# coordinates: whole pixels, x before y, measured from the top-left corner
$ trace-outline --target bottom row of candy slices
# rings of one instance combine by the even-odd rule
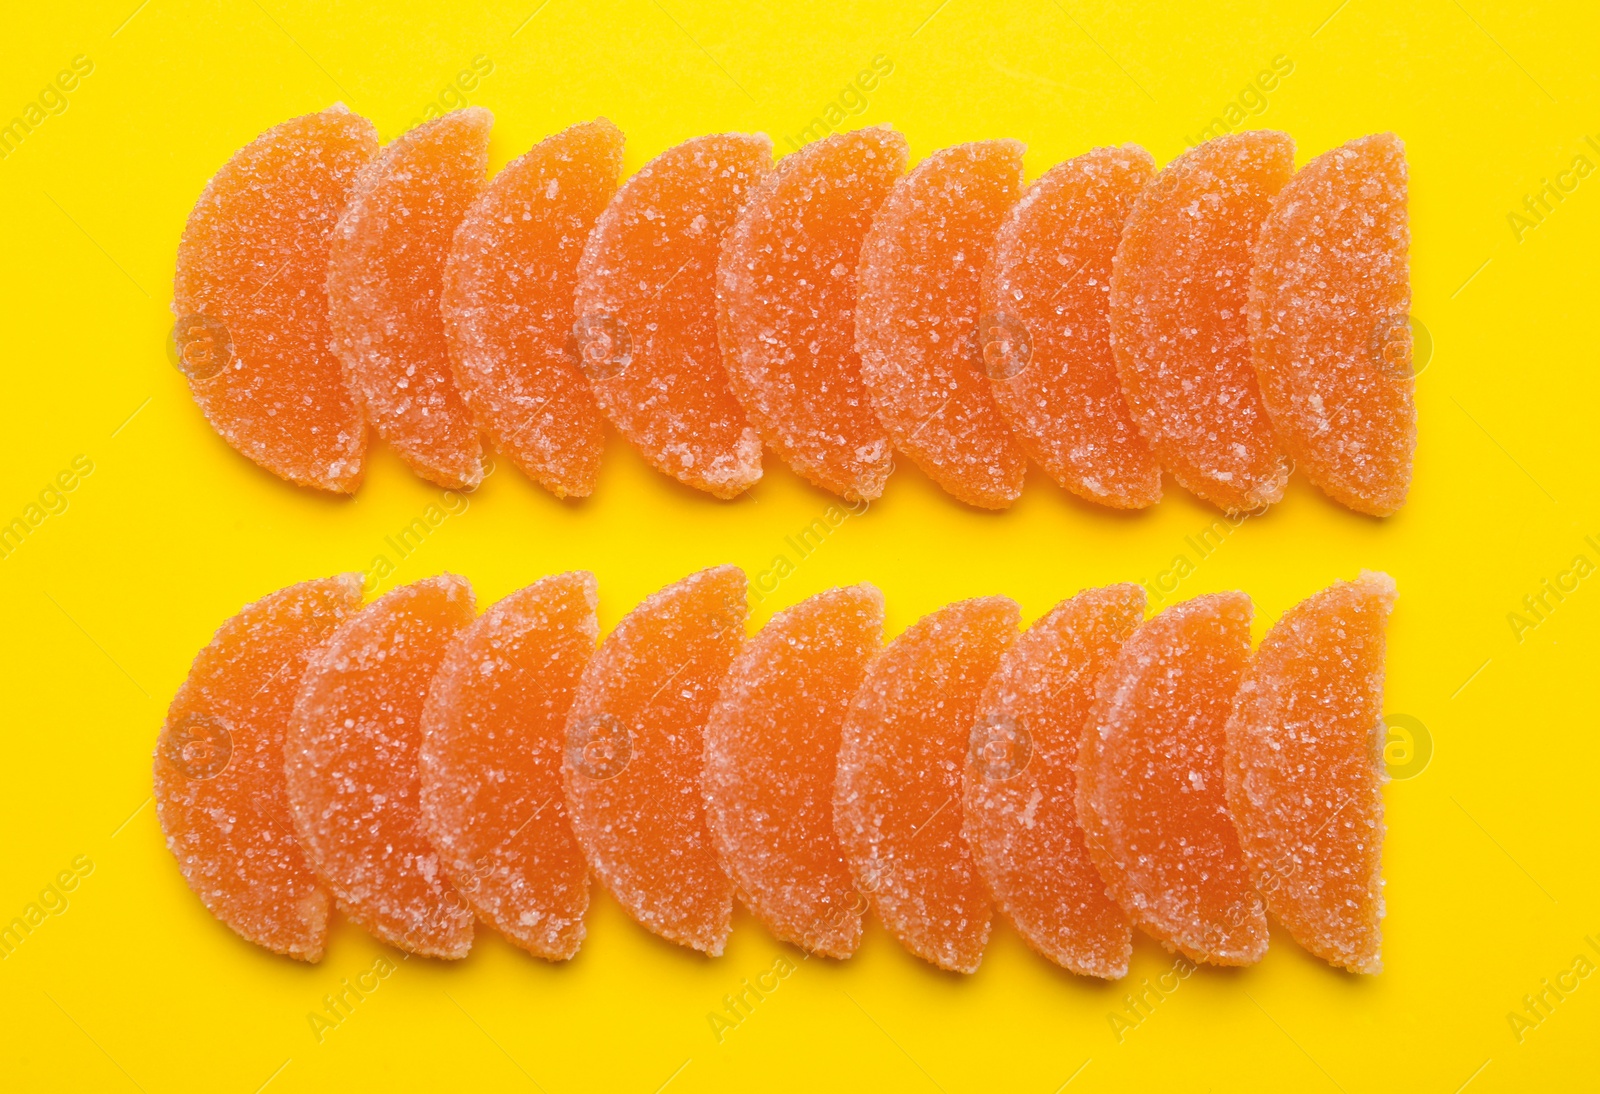
[[[1367,573],[1319,592],[1286,613],[1251,652],[1251,600],[1240,592],[1201,596],[1144,619],[1145,593],[1135,584],[1084,590],[1018,633],[1019,607],[1002,596],[959,601],[926,616],[883,647],[884,600],[870,584],[828,590],[779,613],[747,641],[745,575],[725,565],[695,574],[645,599],[597,648],[596,583],[587,572],[550,576],[499,601],[478,618],[468,582],[447,574],[398,589],[364,607],[358,574],[302,583],[253,603],[221,628],[174,699],[154,759],[158,815],[185,877],[211,911],[245,938],[300,959],[318,960],[326,942],[331,899],[374,936],[420,955],[465,957],[479,919],[535,955],[564,960],[580,948],[593,875],[640,924],[667,939],[714,955],[723,951],[736,894],[776,937],[832,958],[854,953],[869,908],[910,951],[942,968],[970,972],[979,966],[996,906],[1035,951],[1073,972],[1115,979],[1127,971],[1134,925],[1192,960],[1234,965],[1257,962],[1267,947],[1269,909],[1304,948],[1339,967],[1377,972],[1382,896],[1381,722],[1385,625],[1396,593],[1388,575]]]

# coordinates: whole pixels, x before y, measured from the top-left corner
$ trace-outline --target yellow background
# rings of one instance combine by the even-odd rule
[[[1506,1016],[1600,937],[1595,798],[1600,579],[1589,577],[1520,641],[1506,617],[1581,554],[1600,563],[1600,501],[1594,479],[1600,178],[1585,180],[1519,241],[1507,217],[1600,137],[1599,23],[1590,5],[1490,1],[1128,5],[1095,0],[833,4],[547,0],[489,4],[219,0],[7,5],[0,122],[19,113],[77,55],[94,71],[0,166],[5,235],[0,300],[8,346],[0,414],[0,520],[10,521],[81,454],[95,469],[0,567],[4,687],[0,765],[0,922],[9,921],[79,855],[95,867],[54,914],[0,964],[0,1068],[8,1088],[181,1091],[481,1089],[1017,1091],[1156,1089],[1485,1091],[1595,1088],[1600,978],[1587,979],[1519,1042]],[[174,249],[190,205],[225,159],[267,126],[342,99],[393,137],[482,55],[494,69],[467,98],[496,112],[495,166],[562,126],[605,113],[628,133],[628,170],[689,135],[732,129],[798,134],[880,53],[894,65],[852,124],[894,123],[917,156],[964,139],[1010,136],[1027,141],[1030,175],[1099,143],[1141,142],[1165,163],[1281,54],[1294,63],[1254,123],[1290,131],[1306,158],[1368,131],[1395,129],[1410,147],[1416,315],[1437,343],[1417,390],[1421,437],[1411,503],[1382,523],[1340,509],[1297,480],[1284,504],[1229,536],[1174,594],[1245,588],[1264,627],[1300,597],[1365,566],[1393,572],[1403,594],[1391,628],[1389,710],[1421,721],[1434,748],[1430,766],[1388,789],[1386,972],[1370,979],[1330,971],[1278,933],[1263,964],[1246,971],[1199,970],[1119,1042],[1107,1015],[1172,960],[1141,939],[1129,981],[1109,987],[1061,973],[1000,928],[976,977],[945,976],[905,954],[876,926],[852,962],[806,961],[719,1044],[706,1015],[785,950],[741,912],[727,956],[711,961],[654,940],[599,895],[583,953],[564,968],[533,960],[486,932],[465,963],[404,960],[341,922],[323,964],[309,968],[250,947],[210,917],[182,883],[149,806],[149,757],[165,704],[216,626],[243,604],[293,580],[368,566],[384,540],[439,497],[380,446],[358,499],[337,500],[290,487],[257,470],[209,432],[165,350]],[[502,466],[384,585],[454,569],[475,581],[482,604],[551,571],[589,567],[600,577],[604,628],[650,591],[702,566],[733,560],[755,574],[830,502],[774,462],[749,496],[724,504],[666,482],[614,440],[594,499],[562,504]],[[830,585],[871,579],[887,593],[891,633],[950,599],[998,591],[1018,598],[1030,619],[1082,586],[1156,577],[1214,515],[1176,489],[1153,512],[1125,517],[1077,503],[1034,472],[1023,500],[1004,516],[965,510],[904,465],[880,503],[844,524],[755,611],[757,619]],[[399,968],[319,1044],[307,1015],[386,952]]]

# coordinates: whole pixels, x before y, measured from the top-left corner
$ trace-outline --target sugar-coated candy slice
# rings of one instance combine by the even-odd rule
[[[443,277],[442,311],[455,379],[475,420],[492,441],[526,473],[558,497],[590,495],[598,474],[604,442],[603,424],[587,379],[570,351],[578,261],[595,221],[616,191],[622,164],[624,135],[606,119],[575,125],[545,140],[500,171],[458,226]]]
[[[480,918],[527,951],[555,961],[573,957],[585,937],[589,871],[568,820],[561,772],[565,721],[583,671],[594,652],[598,635],[596,582],[590,573],[567,573],[546,578],[500,600],[455,638],[435,675],[423,714],[419,764],[423,821],[446,878]]]
[[[1164,610],[1137,628],[1101,681],[1080,748],[1077,771],[1078,812],[1091,856],[1110,893],[1142,930],[1191,959],[1222,965],[1243,965],[1258,962],[1268,946],[1268,932],[1262,900],[1251,881],[1226,803],[1224,776],[1227,719],[1250,656],[1251,602],[1242,592],[1200,596]]]
[[[1001,596],[955,602],[921,619],[893,640],[869,669],[864,684],[853,701],[843,728],[835,797],[835,823],[844,853],[859,886],[886,927],[913,953],[943,969],[969,973],[977,970],[990,932],[991,899],[962,832],[962,773],[980,697],[1018,627],[1018,605]]]
[[[636,921],[665,939],[719,956],[731,929],[733,889],[719,862],[708,831],[702,785],[706,725],[717,691],[742,643],[747,610],[745,574],[733,565],[698,572],[644,599],[605,639],[583,676],[566,724],[564,774],[573,829],[596,877]]]
[[[472,946],[473,914],[441,872],[439,855],[430,844],[421,813],[417,759],[423,710],[434,674],[455,636],[474,619],[472,589],[464,578],[443,574],[391,591],[343,623],[329,638],[306,671],[287,731],[284,750],[289,804],[297,832],[315,870],[332,891],[348,916],[381,940],[416,954],[449,958],[463,958]]]
[[[178,248],[173,303],[175,349],[193,395],[212,427],[235,449],[286,481],[349,494],[361,485],[367,426],[359,404],[347,388],[339,360],[329,347],[328,297],[324,289],[334,228],[355,187],[357,174],[379,151],[373,123],[338,105],[325,111],[292,119],[267,131],[233,156],[206,186],[188,220]]]
[[[1152,505],[1161,498],[1161,469],[1132,419],[1116,370],[1110,341],[1109,298],[1113,258],[1133,204],[1154,175],[1153,161],[1144,149],[1130,145],[1094,150],[1055,167],[1033,183],[1001,223],[991,264],[984,275],[979,333],[996,404],[1027,454],[1065,488],[1088,500],[1114,508],[1135,509]]]
[[[1023,193],[1022,145],[1017,141],[998,140],[957,145],[929,156],[896,185],[879,210],[861,251],[856,321],[862,373],[876,412],[896,445],[945,490],[971,506],[1005,509],[1022,493],[1027,458],[999,412],[985,372],[979,334],[980,280],[1002,218]]]
[[[764,135],[723,134],[691,139],[659,155],[623,185],[597,221],[579,264],[574,333],[580,358],[602,412],[654,468],[720,498],[733,498],[760,479],[761,443],[729,385],[718,342],[716,319],[716,269],[722,239],[747,195],[772,169],[771,141]]]
[[[290,586],[247,606],[223,625],[198,656],[170,706],[154,755],[154,795],[159,822],[183,875],[208,910],[243,937],[273,951],[311,962],[321,960],[327,936],[329,900],[293,831],[284,780],[284,737],[305,668],[326,638],[361,606],[361,576],[349,574]]]
[[[427,122],[395,139],[363,170],[334,235],[326,278],[332,334],[347,380],[380,436],[421,476],[447,488],[472,488],[482,480],[480,436],[453,377],[440,304],[443,272],[457,226],[484,187],[492,114],[481,107],[469,107]]]
[[[862,931],[860,901],[833,826],[833,799],[842,729],[847,710],[881,644],[884,605],[881,593],[868,584],[822,592],[774,616],[735,660],[707,726],[704,784],[712,839],[741,899],[776,937],[828,957],[847,958],[857,949]]]
[[[906,139],[886,126],[831,135],[779,160],[778,169],[754,189],[724,241],[718,269],[718,323],[723,356],[731,387],[766,443],[797,472],[815,484],[853,501],[879,498],[893,465],[889,440],[862,383],[854,336],[858,263],[862,244],[877,209],[906,168]]]
[[[996,904],[1034,950],[1072,972],[1111,979],[1126,976],[1131,950],[1131,928],[1126,914],[1106,895],[1105,884],[1089,856],[1077,815],[1074,767],[1099,680],[1143,616],[1146,598],[1140,586],[1124,584],[1080,592],[1034,623],[1006,651],[979,704],[966,761],[964,832]]]
[[[1227,732],[1227,792],[1232,814],[1254,882],[1274,914],[1304,948],[1332,964],[1365,973],[1381,972],[1380,923],[1384,913],[1381,854],[1384,829],[1381,787],[1386,778],[1382,764],[1385,627],[1397,595],[1393,579],[1384,573],[1364,572],[1353,582],[1340,582],[1293,607],[1268,632],[1239,691]]]
[[[1111,335],[1118,371],[1133,417],[1160,462],[1185,488],[1231,513],[1256,509],[1281,500],[1289,467],[1261,397],[1251,358],[1247,313],[1252,249],[1271,201],[1292,174],[1294,146],[1288,135],[1267,130],[1224,135],[1189,150],[1162,170],[1135,203],[1114,260],[1110,296]]]
[[[1262,227],[1255,250],[1250,307],[1252,358],[1264,402],[1286,450],[1311,481],[1336,500],[1361,512],[1385,517],[1401,508],[1409,489],[1416,432],[1410,308],[1408,189],[1404,144],[1393,133],[1361,137],[1308,162],[1278,194]]]

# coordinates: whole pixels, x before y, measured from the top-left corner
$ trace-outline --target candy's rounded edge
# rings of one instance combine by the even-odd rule
[[[309,585],[329,585],[331,592],[343,592],[346,597],[345,608],[353,615],[360,609],[363,577],[356,571],[292,584],[273,591],[246,604],[221,624],[191,662],[190,670],[170,701],[152,755],[153,797],[159,826],[162,830],[163,842],[176,858],[173,840],[167,830],[168,795],[162,789],[168,778],[161,746],[168,733],[175,709],[188,700],[198,685],[195,680],[205,658],[226,638],[231,638],[234,630],[243,625],[245,616],[253,611],[270,608],[278,598]],[[252,936],[210,904],[203,893],[196,889],[180,861],[179,873],[210,914],[243,939],[270,951],[312,964],[319,962],[324,955],[330,928],[333,897],[325,883],[311,866],[308,855],[302,848],[301,855],[312,885],[314,904],[307,921],[306,945],[279,947]],[[286,812],[291,812],[286,799],[283,804]]]

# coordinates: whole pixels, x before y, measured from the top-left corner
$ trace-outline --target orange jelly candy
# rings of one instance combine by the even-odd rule
[[[737,566],[722,566],[696,573],[648,597],[627,615],[606,639],[585,672],[566,724],[564,775],[573,829],[595,875],[636,921],[661,937],[715,956],[721,953],[731,928],[733,890],[718,861],[707,826],[702,784],[706,724],[720,685],[742,643],[747,608],[745,575]]]
[[[774,616],[735,661],[708,722],[704,779],[710,831],[723,863],[742,900],[776,937],[828,957],[847,958],[856,951],[862,932],[861,905],[833,827],[832,803],[843,723],[851,701],[880,649],[884,607],[881,592],[868,584],[822,592]]]
[[[1250,655],[1251,602],[1243,593],[1219,593],[1177,604],[1146,621],[1134,632],[1100,682],[1078,755],[1078,812],[1091,856],[1107,885],[1109,894],[1149,935],[1194,960],[1223,965],[1247,965],[1259,960],[1268,946],[1268,931],[1261,895],[1254,889],[1225,799],[1224,770],[1227,720]]]
[[[1074,769],[1097,683],[1142,618],[1146,599],[1140,586],[1127,584],[1082,591],[1033,624],[1005,653],[980,702],[968,752],[965,777],[965,835],[998,906],[1034,950],[1072,972],[1111,979],[1126,976],[1131,950],[1131,929],[1126,914],[1106,895],[1105,885],[1088,854],[1077,815]]]
[[[457,226],[484,187],[492,115],[484,108],[470,107],[426,122],[396,139],[362,173],[334,236],[327,274],[327,293],[332,334],[348,381],[380,434],[418,475],[447,488],[474,488],[482,479],[480,437],[453,378],[440,304],[443,272]]]
[[[1005,509],[1022,493],[1027,458],[999,412],[984,367],[979,335],[980,277],[1003,217],[1023,193],[1022,143],[1000,140],[965,144],[934,153],[897,184],[880,209],[862,248],[856,323],[862,373],[876,411],[896,445],[945,490],[971,506]]]
[[[1228,134],[1192,148],[1162,170],[1135,203],[1113,263],[1110,302],[1111,333],[1118,371],[1133,417],[1158,458],[1186,489],[1232,513],[1257,509],[1282,499],[1289,468],[1265,407],[1252,366],[1247,314],[1252,248],[1271,201],[1292,175],[1294,146],[1289,136],[1267,130]]]
[[[1416,432],[1411,329],[1406,159],[1403,144],[1392,132],[1359,138],[1309,161],[1278,194],[1261,229],[1255,252],[1250,309],[1253,360],[1265,405],[1286,448],[1309,479],[1337,501],[1361,512],[1385,517],[1401,508],[1409,489]]]
[[[598,635],[596,582],[588,572],[550,576],[502,599],[458,635],[441,662],[422,715],[422,742],[419,757],[422,818],[447,880],[480,917],[527,951],[555,961],[573,957],[584,939],[588,892],[587,866],[568,821],[561,775],[565,722],[582,673],[593,654]]]
[[[1019,608],[1006,597],[986,597],[954,603],[921,619],[892,641],[872,666],[847,715],[842,735],[835,799],[835,825],[856,882],[888,929],[913,953],[943,969],[971,973],[977,970],[990,932],[991,901],[962,831],[962,772],[981,695],[1018,627]]]
[[[379,152],[374,125],[340,106],[278,124],[234,155],[209,183],[190,215],[178,248],[173,304],[175,349],[193,395],[211,425],[232,447],[284,480],[336,492],[354,493],[362,479],[367,430],[362,411],[345,384],[338,357],[329,348],[328,300],[324,287],[334,228],[354,189],[358,172]]]
[[[162,830],[187,882],[213,914],[243,937],[276,952],[314,963],[322,957],[327,935],[329,901],[293,832],[284,780],[284,735],[305,669],[322,642],[361,605],[361,576],[351,574],[289,586],[248,606],[222,626],[196,658],[188,676],[171,703],[154,756],[154,798]]]
[[[1340,582],[1293,607],[1269,631],[1240,690],[1227,731],[1227,792],[1232,814],[1253,879],[1269,907],[1301,946],[1332,964],[1367,974],[1380,972],[1380,922],[1384,914],[1381,853],[1384,830],[1381,788],[1386,778],[1381,761],[1385,628],[1397,595],[1394,580],[1384,573],[1364,572],[1353,582]]]
[[[421,812],[417,761],[423,710],[434,674],[452,640],[474,619],[473,597],[466,579],[446,574],[394,590],[350,618],[333,633],[307,669],[289,726],[284,749],[289,803],[297,831],[313,867],[333,892],[347,915],[383,941],[414,953],[449,958],[465,957],[473,938],[473,915],[441,873],[439,856],[429,841]]]
[[[982,288],[980,335],[995,402],[1029,456],[1065,488],[1090,501],[1115,508],[1136,509],[1154,504],[1161,496],[1161,469],[1134,423],[1117,374],[1110,341],[1109,298],[1113,258],[1133,204],[1153,176],[1153,161],[1141,147],[1098,148],[1054,168],[1034,183],[1003,220]]]
[[[604,441],[603,424],[588,382],[570,350],[578,260],[595,221],[617,189],[622,163],[624,136],[611,122],[602,119],[572,127],[547,139],[501,170],[461,221],[445,268],[441,306],[455,379],[478,424],[502,452],[557,497],[591,495],[599,471]]]
[[[764,439],[786,463],[811,482],[852,501],[879,498],[893,466],[889,440],[862,383],[855,341],[857,270],[862,243],[877,209],[906,168],[907,148],[904,137],[885,127],[831,135],[781,159],[776,171],[755,188],[724,242],[718,269],[719,336],[730,385]]]
[[[579,265],[574,332],[579,356],[603,413],[652,466],[690,486],[723,498],[735,497],[761,477],[761,443],[729,385],[721,359],[716,326],[716,270],[721,241],[750,190],[771,172],[771,141],[763,135],[724,134],[695,138],[662,153],[623,185],[597,221]]]

